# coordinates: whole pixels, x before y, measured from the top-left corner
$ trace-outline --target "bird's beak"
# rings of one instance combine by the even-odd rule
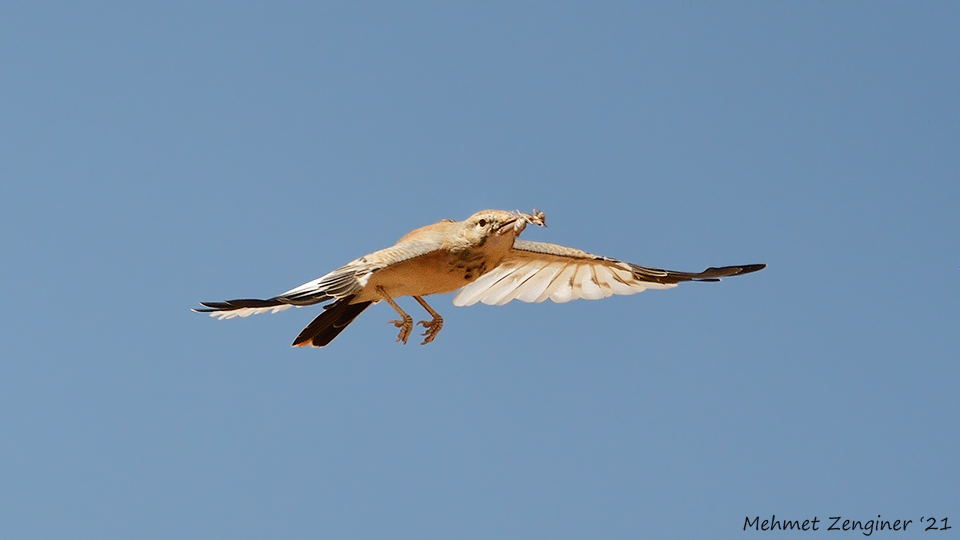
[[[500,224],[497,230],[498,235],[503,235],[512,230],[515,230],[515,235],[518,235],[525,228],[526,222],[525,220],[521,220],[521,216],[516,216]]]
[[[519,211],[514,212],[513,217],[500,225],[497,230],[498,234],[502,235],[510,230],[508,226],[513,225],[515,237],[520,234],[528,223],[534,224],[542,227],[546,227],[544,213],[534,209],[533,214],[526,214]]]

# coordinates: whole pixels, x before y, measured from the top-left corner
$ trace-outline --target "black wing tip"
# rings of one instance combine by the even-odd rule
[[[199,302],[204,308],[192,308],[191,311],[199,313],[208,313],[222,311],[229,311],[239,309],[231,305],[227,302]]]
[[[712,267],[705,270],[698,275],[703,277],[695,277],[693,281],[704,282],[713,282],[720,281],[720,278],[736,276],[747,274],[759,271],[765,268],[767,264],[751,264],[747,265],[742,265],[722,267]]]
[[[193,308],[192,311],[200,313],[205,313],[226,311],[230,311],[247,308],[262,308],[279,306],[287,303],[274,298],[265,300],[261,299],[235,299],[222,302],[198,302],[205,308]]]
[[[741,270],[735,275],[739,275],[746,274],[756,272],[766,268],[767,264],[759,263],[757,264],[741,265],[740,268]]]
[[[275,302],[278,304],[287,304],[297,306],[308,306],[327,301],[333,299],[336,297],[325,294],[311,295],[296,297],[279,296],[269,300]]]

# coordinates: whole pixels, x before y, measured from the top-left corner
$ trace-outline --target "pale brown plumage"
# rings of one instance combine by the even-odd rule
[[[364,256],[328,274],[270,299],[240,299],[223,302],[201,302],[206,308],[194,309],[221,318],[244,317],[257,313],[271,312],[333,300],[295,339],[293,346],[325,346],[368,306],[382,300],[390,304],[402,318],[393,322],[400,330],[397,341],[407,342],[413,326],[412,319],[393,299],[402,296],[412,296],[431,314],[432,320],[418,322],[425,328],[423,345],[434,340],[443,323],[442,318],[423,300],[423,296],[461,290],[454,299],[455,306],[471,305],[477,302],[500,305],[515,299],[527,302],[541,302],[549,298],[555,302],[564,302],[578,298],[595,299],[618,294],[633,294],[649,288],[670,288],[682,281],[716,281],[720,278],[758,271],[766,266],[759,264],[711,268],[699,273],[678,272],[640,266],[553,244],[523,241],[516,238],[527,224],[546,225],[543,212],[529,214],[486,209],[461,222],[446,220],[414,230],[403,237],[393,246]]]

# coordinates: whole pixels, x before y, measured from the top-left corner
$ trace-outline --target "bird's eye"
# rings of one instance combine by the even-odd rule
[[[485,227],[487,223],[488,222],[484,219],[480,219],[478,222],[478,226],[483,227]]]

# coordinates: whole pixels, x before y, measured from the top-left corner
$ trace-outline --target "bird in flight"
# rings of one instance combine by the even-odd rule
[[[412,319],[394,300],[400,296],[411,296],[430,314],[431,320],[418,322],[425,328],[423,344],[433,341],[442,327],[443,319],[422,297],[459,290],[452,302],[457,306],[468,306],[480,302],[490,305],[503,305],[515,299],[525,302],[542,302],[547,299],[560,304],[579,298],[594,299],[639,293],[647,289],[669,289],[684,281],[717,281],[721,278],[760,271],[766,264],[755,264],[709,268],[699,273],[680,272],[641,266],[554,244],[519,240],[518,236],[528,224],[545,226],[545,214],[536,210],[531,214],[486,209],[462,221],[446,220],[414,230],[403,237],[393,246],[361,257],[323,276],[269,299],[236,299],[223,302],[200,302],[205,307],[192,310],[223,319],[284,310],[329,301],[323,312],[301,331],[292,345],[324,347],[371,304],[386,301],[402,318],[390,322],[400,329],[397,340],[406,344],[413,329]]]

